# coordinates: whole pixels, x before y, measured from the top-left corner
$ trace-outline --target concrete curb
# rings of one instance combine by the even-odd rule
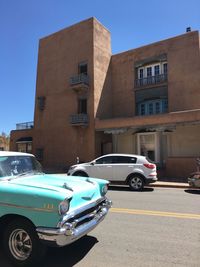
[[[156,182],[148,185],[151,187],[158,187],[173,188],[177,188],[188,189],[190,188],[189,184],[185,183],[169,182],[157,181],[159,182]]]

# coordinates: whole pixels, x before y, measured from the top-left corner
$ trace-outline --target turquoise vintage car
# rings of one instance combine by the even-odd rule
[[[72,177],[65,175],[44,174],[39,163],[33,155],[19,152],[0,152],[0,228],[2,233],[4,249],[8,257],[15,265],[22,266],[29,266],[34,264],[43,257],[46,249],[46,245],[64,246],[73,242],[85,235],[98,225],[105,217],[111,205],[111,201],[106,198],[108,186],[108,181],[85,177]]]

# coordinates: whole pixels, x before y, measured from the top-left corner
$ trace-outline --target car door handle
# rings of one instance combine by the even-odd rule
[[[111,168],[113,166],[106,166],[107,168]]]

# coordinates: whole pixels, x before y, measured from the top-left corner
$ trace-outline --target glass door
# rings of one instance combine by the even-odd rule
[[[157,133],[139,133],[137,137],[138,149],[138,154],[141,155],[145,156],[151,160],[153,162],[159,162],[159,148],[158,137]]]

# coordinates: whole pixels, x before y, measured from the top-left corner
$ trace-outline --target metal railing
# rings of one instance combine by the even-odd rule
[[[135,82],[135,87],[140,87],[148,85],[152,85],[162,83],[167,81],[167,74],[159,74],[161,75],[152,76],[140,79],[136,79]]]
[[[34,122],[27,122],[23,123],[20,123],[16,124],[16,130],[17,130],[32,129],[34,126]]]
[[[76,75],[71,77],[70,80],[70,85],[74,85],[81,84],[81,83],[87,85],[89,85],[89,76],[83,73],[82,74]]]
[[[70,123],[73,125],[87,125],[89,121],[89,117],[88,114],[74,114],[70,116]]]

